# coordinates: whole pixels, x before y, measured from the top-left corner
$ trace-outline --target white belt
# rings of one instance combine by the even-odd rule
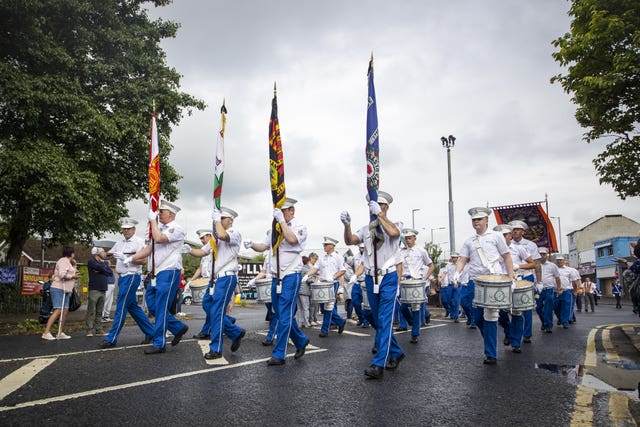
[[[465,287],[468,286],[468,282],[466,283],[460,283],[460,285]]]
[[[142,273],[136,272],[126,272],[124,273],[118,273],[119,276],[122,277],[130,275],[138,275]]]
[[[378,269],[377,271],[377,275],[382,276],[386,275],[388,273],[394,272],[396,271],[396,267],[394,266],[391,267],[386,269]],[[376,276],[376,275],[373,270],[374,269],[369,269],[366,274],[372,277]]]
[[[232,271],[225,271],[227,272],[223,272],[216,275],[216,278],[224,277],[234,275],[236,275],[236,272]]]

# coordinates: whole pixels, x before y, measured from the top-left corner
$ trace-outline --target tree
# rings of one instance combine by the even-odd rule
[[[640,3],[636,0],[573,0],[569,15],[573,17],[570,32],[552,42],[559,50],[553,53],[553,58],[563,66],[568,67],[568,73],[554,76],[550,82],[559,82],[567,93],[572,94],[572,101],[578,106],[575,117],[581,126],[590,129],[583,135],[587,144],[601,138],[607,138],[606,149],[593,160],[601,184],[610,184],[621,199],[640,195],[640,137],[637,132],[640,121]]]
[[[176,184],[180,176],[167,161],[171,148],[169,140],[172,125],[176,125],[185,112],[204,108],[204,102],[179,91],[180,76],[176,70],[167,66],[160,42],[164,38],[175,37],[178,27],[176,23],[150,19],[141,4],[160,6],[170,4],[169,0],[7,0],[0,3],[0,180],[2,187],[0,202],[0,219],[10,244],[7,258],[18,259],[24,243],[30,235],[47,233],[50,243],[62,242],[89,241],[105,232],[118,230],[118,217],[126,215],[126,201],[144,197],[147,191],[147,166],[149,159],[149,123],[155,98],[158,121],[163,196],[172,201],[178,196]]]
[[[424,247],[428,254],[434,264],[434,271],[433,273],[434,277],[437,277],[441,268],[440,263],[440,258],[442,254],[442,249],[439,245],[432,242],[427,242]]]

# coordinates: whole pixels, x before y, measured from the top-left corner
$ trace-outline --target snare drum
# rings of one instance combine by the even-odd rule
[[[512,305],[512,291],[511,289],[512,279],[505,275],[479,275],[474,280],[475,287],[474,292],[473,306],[497,309],[510,309]]]
[[[271,291],[272,279],[260,279],[255,282],[257,297],[257,302],[262,303],[271,303]]]
[[[362,309],[365,310],[370,310],[371,308],[368,299],[368,297],[366,285],[363,281],[360,285],[362,290]]]
[[[410,279],[406,280],[402,280],[400,283],[400,291],[399,302],[403,304],[418,304],[422,303],[426,301],[425,292],[426,280],[421,280]]]
[[[311,290],[311,294],[310,301],[313,303],[328,303],[335,302],[335,297],[334,286],[333,282],[315,282],[310,285]]]
[[[526,280],[519,280],[515,282],[515,287],[512,298],[513,302],[512,306],[514,310],[524,311],[532,309],[535,307],[534,290],[534,283]]]
[[[193,303],[202,303],[205,293],[207,290],[210,280],[210,278],[200,278],[190,282],[189,286],[191,290]]]

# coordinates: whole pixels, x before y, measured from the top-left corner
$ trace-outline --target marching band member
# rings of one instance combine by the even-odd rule
[[[278,249],[279,263],[270,249],[269,253],[270,259],[269,263],[272,275],[272,285],[271,292],[272,302],[277,316],[276,343],[272,352],[272,357],[266,362],[269,366],[285,364],[285,359],[287,343],[290,337],[296,348],[294,359],[300,359],[305,353],[309,340],[299,328],[294,316],[296,309],[301,279],[302,258],[301,253],[304,249],[307,237],[307,228],[295,219],[295,204],[297,200],[287,197],[281,209],[274,209],[274,218],[282,228],[284,237]],[[244,242],[245,247],[261,252],[271,248],[272,241],[270,232],[264,242],[253,242],[249,240]]]
[[[363,306],[363,294],[361,284],[365,281],[363,258],[364,248],[364,244],[360,243],[358,246],[358,252],[353,257],[354,276],[357,278],[352,289],[352,300],[356,314],[358,317],[358,321],[357,326],[361,326],[368,329],[370,322],[371,311],[368,307],[366,310]]]
[[[340,284],[339,279],[344,276],[346,269],[343,259],[335,251],[335,246],[338,241],[330,237],[325,236],[322,244],[325,252],[318,260],[315,266],[302,279],[304,282],[309,276],[313,276],[317,271],[321,281],[333,283],[334,292],[334,296],[337,297]],[[334,298],[333,302],[322,304],[323,320],[319,337],[327,337],[331,323],[338,326],[338,334],[342,334],[347,321],[338,314],[337,303]]]
[[[468,212],[471,217],[472,227],[476,230],[476,235],[467,239],[463,244],[457,264],[454,282],[459,282],[461,273],[465,265],[469,263],[470,284],[477,276],[487,274],[504,273],[503,266],[510,278],[514,278],[513,265],[509,249],[503,236],[488,229],[488,220],[491,210],[483,207],[470,208]],[[492,365],[497,363],[497,331],[498,309],[475,307],[472,314],[483,337],[485,357],[484,363]],[[499,262],[502,258],[503,263]]]
[[[153,346],[144,350],[145,354],[157,354],[166,352],[166,334],[167,328],[174,336],[172,346],[177,345],[189,327],[176,319],[169,311],[179,285],[182,266],[182,257],[181,250],[183,245],[185,233],[182,227],[175,220],[176,215],[181,209],[176,205],[165,200],[161,200],[158,212],[149,211],[148,216],[155,245],[155,277],[147,290],[146,299],[149,310],[155,319],[153,338]],[[124,266],[130,265],[135,261],[141,260],[150,256],[154,247],[150,244],[133,254],[123,259]]]
[[[558,324],[561,324],[564,329],[568,329],[569,322],[571,321],[572,309],[572,300],[573,294],[577,291],[578,285],[576,282],[580,283],[580,277],[576,270],[566,266],[565,257],[559,254],[554,257],[560,275],[561,291],[554,299],[554,311],[558,319]]]
[[[120,218],[123,239],[115,244],[108,254],[116,258],[116,271],[119,276],[117,302],[113,324],[107,336],[100,345],[101,349],[115,347],[120,333],[125,323],[127,311],[145,335],[143,343],[147,344],[151,342],[151,338],[153,334],[153,326],[143,310],[138,304],[136,292],[141,282],[142,265],[146,263],[145,258],[127,265],[122,261],[123,254],[133,254],[145,247],[143,239],[135,235],[137,221],[130,218]]]
[[[187,246],[184,247],[184,252],[197,257],[201,256],[200,264],[190,279],[188,284],[199,278],[211,278],[212,262],[212,256],[210,250],[205,250],[207,246],[210,246],[210,240],[212,236],[212,231],[208,229],[199,229],[196,232],[202,244],[200,251],[193,251],[190,246],[187,253]],[[196,339],[210,340],[211,334],[210,311],[213,297],[208,290],[203,295],[202,308],[205,313],[205,321],[199,333],[192,336]]]
[[[499,324],[503,327],[505,334],[504,345],[512,345],[512,352],[517,353],[521,353],[521,346],[524,329],[524,322],[523,313],[518,310],[513,310],[509,319],[509,310],[500,310]],[[514,271],[518,272],[535,267],[535,263],[528,253],[524,246],[513,244],[512,235],[513,228],[507,224],[495,226],[493,230],[502,233],[509,248],[513,264]]]
[[[426,280],[433,272],[435,266],[424,248],[415,246],[418,231],[409,228],[401,230],[406,242],[406,248],[401,250],[401,258],[403,262],[402,270],[404,279],[411,279]],[[401,304],[401,313],[406,321],[410,323],[412,327],[410,343],[417,344],[420,333],[421,322],[420,317],[421,310],[425,304],[424,302],[419,304]]]
[[[474,290],[475,288],[473,283],[469,281],[469,264],[465,264],[463,270],[454,286],[460,286],[459,293],[460,306],[466,318],[466,324],[471,329],[476,329],[475,321],[472,314],[472,307],[474,295]],[[459,259],[459,255],[456,251],[451,254],[451,261],[455,266],[452,274],[455,275],[455,270],[457,267],[457,260]]]
[[[559,294],[561,290],[560,274],[556,265],[548,261],[548,248],[540,248],[539,252],[541,256],[540,264],[541,270],[541,283],[536,284],[540,296],[537,302],[536,310],[541,320],[542,325],[541,329],[548,333],[552,333],[553,321],[553,301],[554,291]]]
[[[516,273],[522,275],[523,279],[535,283],[541,280],[536,280],[536,276],[541,276],[539,264],[541,256],[538,250],[538,246],[533,242],[523,237],[524,231],[529,227],[524,221],[518,220],[513,220],[507,225],[511,225],[513,229],[512,232],[513,243],[520,246],[524,246],[530,256],[536,264],[535,268],[524,269]],[[532,334],[533,310],[525,310],[523,313],[524,324],[523,341],[525,343],[530,343]]]
[[[365,375],[370,378],[379,379],[383,377],[384,369],[396,369],[405,356],[394,335],[392,327],[395,303],[399,285],[398,278],[402,276],[402,262],[400,255],[399,246],[401,223],[393,223],[387,216],[389,206],[393,199],[388,193],[378,190],[378,202],[370,201],[367,195],[370,213],[377,217],[375,221],[362,227],[354,234],[351,230],[349,212],[343,211],[339,217],[344,226],[344,241],[349,246],[364,243],[364,263],[366,270],[366,275],[365,279],[368,297],[376,327],[375,345],[376,351],[372,359],[371,366],[364,371]]]

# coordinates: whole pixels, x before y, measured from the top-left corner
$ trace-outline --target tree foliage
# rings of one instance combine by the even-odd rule
[[[438,275],[440,270],[441,258],[443,251],[439,245],[432,242],[426,242],[424,247],[428,254],[434,264],[434,271],[433,273],[436,278]]]
[[[579,124],[589,130],[584,135],[585,142],[591,142],[604,137],[607,141],[604,151],[593,160],[600,182],[611,185],[622,199],[640,195],[640,176],[638,172],[640,164],[640,140],[638,125],[640,121],[640,3],[636,0],[573,0],[569,15],[573,17],[570,31],[552,43],[559,50],[553,54],[554,59],[568,69],[568,73],[555,76],[550,81],[560,83],[566,92],[572,95],[572,100],[577,106],[576,118]]]
[[[3,196],[0,200],[0,218],[10,243],[8,258],[18,258],[23,244],[31,234],[47,233],[51,243],[60,242],[88,241],[104,232],[118,229],[117,219],[126,214],[125,202],[146,196],[147,190],[147,167],[149,159],[149,124],[154,99],[158,119],[163,197],[173,200],[178,196],[176,184],[180,176],[167,161],[171,148],[169,140],[172,125],[176,125],[185,112],[204,107],[202,102],[179,90],[180,74],[167,65],[159,42],[164,38],[175,37],[178,27],[176,23],[150,19],[142,5],[161,6],[168,4],[168,0],[145,2],[137,0],[8,0],[0,2],[0,179]]]

